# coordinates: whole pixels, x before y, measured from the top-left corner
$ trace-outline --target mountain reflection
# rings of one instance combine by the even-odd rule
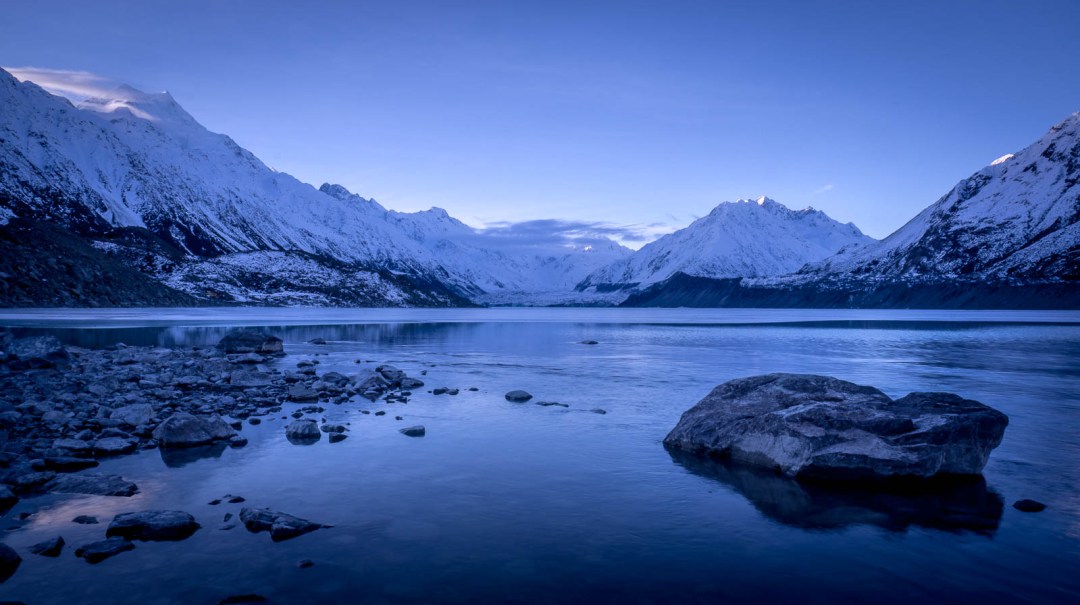
[[[968,531],[991,536],[997,529],[1003,513],[1004,503],[1001,497],[989,489],[982,477],[951,481],[936,481],[923,484],[872,488],[800,482],[769,472],[696,456],[679,450],[668,450],[675,463],[696,475],[715,480],[741,494],[767,517],[785,525],[807,529],[839,529],[856,525],[875,525],[891,531],[904,531],[912,526],[952,532]]]

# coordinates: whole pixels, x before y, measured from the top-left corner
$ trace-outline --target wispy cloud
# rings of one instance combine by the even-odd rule
[[[20,81],[31,81],[52,94],[65,97],[76,103],[95,97],[104,97],[115,91],[122,83],[113,79],[82,71],[61,70],[33,67],[2,67]]]
[[[826,193],[834,189],[835,185],[833,184],[826,184],[819,188],[814,191],[814,195],[818,195]]]

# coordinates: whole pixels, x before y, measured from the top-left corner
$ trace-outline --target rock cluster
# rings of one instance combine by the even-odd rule
[[[978,402],[947,393],[912,393],[895,401],[877,389],[823,376],[786,374],[771,374],[735,380],[722,384],[684,414],[663,442],[668,447],[777,471],[784,475],[801,479],[855,480],[907,478],[928,478],[940,475],[979,475],[985,465],[992,449],[999,445],[1009,420],[1004,414]]]

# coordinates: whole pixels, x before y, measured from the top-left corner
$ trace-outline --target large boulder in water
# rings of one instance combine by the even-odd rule
[[[798,479],[855,480],[905,478],[928,478],[939,475],[977,475],[983,470],[992,449],[1000,445],[1008,419],[1006,415],[983,404],[948,393],[912,393],[895,401],[877,389],[825,376],[786,374],[772,374],[734,380],[720,385],[685,414],[663,442],[668,447],[770,469]]]
[[[240,354],[255,353],[261,355],[284,355],[283,342],[280,338],[263,333],[256,330],[246,329],[237,329],[229,332],[219,341],[217,348],[226,354]]]
[[[215,441],[229,439],[237,432],[219,416],[202,417],[184,413],[175,413],[159,425],[153,432],[153,437],[161,447],[190,447],[208,444]]]
[[[241,521],[250,532],[255,533],[266,531],[270,533],[272,541],[276,542],[293,538],[316,530],[326,526],[284,513],[265,509],[242,508],[239,516]]]
[[[306,419],[300,419],[292,422],[286,428],[286,436],[287,440],[294,444],[311,444],[321,440],[321,432],[317,424],[314,420]]]

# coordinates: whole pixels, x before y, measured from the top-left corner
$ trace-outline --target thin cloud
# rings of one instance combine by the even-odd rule
[[[555,219],[537,219],[517,222],[503,221],[489,223],[476,231],[479,238],[494,238],[502,245],[507,246],[541,248],[595,245],[613,241],[635,248],[654,239],[660,234],[670,231],[666,225],[659,224],[645,225],[616,225],[604,222]]]
[[[52,94],[65,97],[76,104],[90,98],[110,96],[122,83],[116,80],[88,72],[83,71],[61,70],[33,67],[2,67],[20,81],[31,81]]]
[[[814,195],[818,195],[826,193],[834,189],[835,185],[833,184],[827,184],[814,191]]]

